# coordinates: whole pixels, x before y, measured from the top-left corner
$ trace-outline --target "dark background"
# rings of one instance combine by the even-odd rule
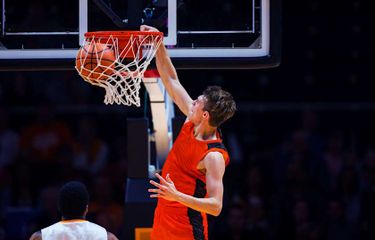
[[[282,12],[282,64],[275,69],[255,70],[186,70],[178,72],[181,81],[194,99],[209,85],[220,85],[233,94],[238,104],[238,113],[222,127],[226,144],[231,156],[231,161],[224,178],[225,189],[224,208],[220,217],[211,219],[211,239],[373,239],[375,235],[375,145],[374,136],[375,132],[374,45],[374,15],[369,1],[352,0],[334,1],[309,0],[305,1],[284,1]],[[89,85],[81,80],[75,71],[60,72],[0,72],[0,239],[26,239],[32,232],[60,220],[54,200],[61,184],[72,179],[80,179],[88,186],[91,196],[89,220],[99,223],[123,239],[123,222],[128,216],[123,216],[125,179],[127,170],[126,135],[126,119],[150,116],[148,106],[143,102],[141,108],[112,106],[102,104],[104,90]]]

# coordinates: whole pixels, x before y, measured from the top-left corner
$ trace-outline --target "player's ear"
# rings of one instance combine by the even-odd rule
[[[209,119],[210,115],[208,111],[204,111],[203,114],[203,118],[207,120]]]

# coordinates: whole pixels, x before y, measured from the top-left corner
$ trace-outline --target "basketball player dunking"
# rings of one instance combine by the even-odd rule
[[[88,209],[89,195],[85,186],[82,182],[72,181],[65,184],[60,190],[58,204],[62,217],[61,221],[34,233],[30,238],[30,240],[119,240],[116,236],[97,224],[85,220]]]
[[[153,229],[151,235],[151,240],[170,240],[174,239],[183,240],[208,240],[207,214],[218,216],[222,210],[223,188],[222,181],[226,165],[229,161],[229,156],[223,144],[218,128],[223,122],[232,117],[236,110],[236,106],[231,94],[215,86],[207,88],[196,100],[192,99],[178,80],[178,76],[164,45],[161,45],[156,54],[156,65],[163,83],[169,95],[187,118],[167,158],[162,170],[162,175],[156,174],[161,183],[150,180],[150,183],[157,188],[149,189],[150,197],[158,197],[158,203],[155,211]],[[142,25],[140,31],[159,31],[153,27]]]

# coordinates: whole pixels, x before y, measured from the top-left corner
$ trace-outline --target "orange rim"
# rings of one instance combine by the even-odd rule
[[[88,32],[84,34],[85,38],[109,38],[110,36],[115,37],[121,39],[128,39],[132,36],[158,36],[163,37],[163,33],[161,32],[152,32],[134,31],[97,31],[93,32]]]
[[[118,45],[119,51],[121,58],[134,59],[137,52],[141,58],[142,52],[138,51],[141,45],[149,44],[152,43],[162,41],[163,37],[163,32],[154,32],[132,31],[96,31],[94,32],[88,32],[84,34],[85,38],[85,41],[92,41],[96,43],[102,44],[102,43],[106,44],[112,39],[118,40]],[[130,45],[129,43],[131,39],[133,39]],[[133,49],[132,51],[128,51],[129,49]],[[145,40],[141,40],[143,37]]]

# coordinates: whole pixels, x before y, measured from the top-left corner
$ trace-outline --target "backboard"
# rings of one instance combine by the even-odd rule
[[[278,66],[280,60],[281,30],[280,16],[281,0],[236,0],[228,1],[220,0],[212,1],[190,0],[72,0],[59,1],[38,0],[1,0],[0,41],[0,70],[66,70],[73,69],[75,56],[81,43],[85,32],[92,31],[138,29],[140,24],[147,24],[158,28],[165,34],[164,42],[177,69],[240,69],[265,68]]]

